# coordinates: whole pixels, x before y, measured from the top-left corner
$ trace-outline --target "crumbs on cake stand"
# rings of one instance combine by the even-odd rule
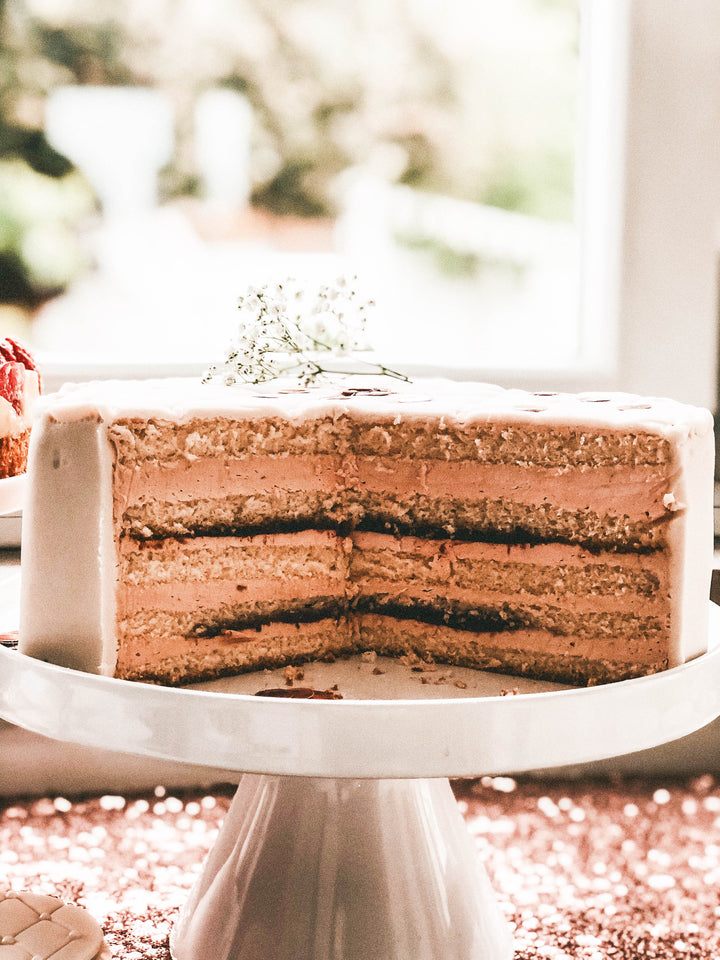
[[[335,700],[343,699],[337,684],[322,690],[304,686],[296,687],[295,682],[304,680],[305,674],[302,666],[294,665],[287,665],[284,670],[285,686],[278,688],[264,688],[256,692],[255,696],[294,699],[312,699]]]

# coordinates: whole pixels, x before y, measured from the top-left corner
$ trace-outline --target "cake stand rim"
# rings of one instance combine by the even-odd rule
[[[499,696],[401,700],[312,700],[273,698],[185,688],[164,687],[81,672],[34,659],[11,649],[0,647],[0,717],[53,739],[239,772],[338,778],[403,778],[458,777],[520,772],[589,762],[656,746],[692,733],[720,715],[720,606],[710,603],[711,644],[706,654],[663,672],[610,684]]]

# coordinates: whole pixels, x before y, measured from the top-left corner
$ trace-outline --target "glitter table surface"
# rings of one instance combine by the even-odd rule
[[[683,958],[710,960],[720,956],[720,781],[708,775],[689,780],[577,781],[514,780],[505,776],[452,784],[471,836],[485,865],[499,901],[514,929],[516,960]],[[63,797],[7,802],[0,809],[0,885],[49,893],[87,908],[100,922],[116,960],[169,960],[168,936],[228,808],[234,788],[171,795],[159,786],[154,793],[129,796],[100,796],[74,802]]]

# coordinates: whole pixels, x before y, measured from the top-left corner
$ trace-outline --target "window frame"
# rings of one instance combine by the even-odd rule
[[[668,395],[716,410],[718,398],[718,254],[720,228],[720,6],[712,0],[686,0],[681,4],[658,4],[648,0],[612,0],[627,9],[628,40],[623,180],[623,219],[618,276],[616,378],[620,387],[647,394]]]
[[[462,359],[450,366],[429,362],[403,366],[411,376],[427,375],[492,381],[511,386],[559,390],[620,390],[650,395],[668,395],[716,410],[718,391],[718,239],[720,235],[720,97],[720,4],[715,0],[690,0],[658,7],[656,0],[578,0],[580,21],[580,85],[576,179],[576,218],[579,234],[577,313],[578,348],[572,365],[539,368],[472,366]],[[145,376],[165,373],[142,364],[121,370],[106,362],[89,369],[54,364],[49,357],[45,375],[47,390],[77,376]],[[196,373],[191,363],[181,373]]]
[[[618,390],[648,395],[666,395],[715,410],[718,402],[718,243],[720,236],[720,135],[720,6],[713,0],[689,0],[682,4],[663,4],[660,11],[655,0],[580,0],[581,66],[576,198],[580,253],[578,309],[579,349],[573,367],[516,370],[464,369],[462,374],[514,386],[533,386],[564,390]],[[421,372],[457,376],[458,369],[426,368]]]

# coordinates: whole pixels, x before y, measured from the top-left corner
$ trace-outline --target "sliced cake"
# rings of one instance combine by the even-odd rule
[[[439,381],[408,383],[377,380],[300,388],[294,385],[248,386],[184,381],[104,382],[66,389],[46,403],[33,432],[30,466],[31,488],[24,520],[21,650],[73,667],[129,678],[176,684],[255,668],[371,650],[582,684],[634,677],[671,667],[706,650],[712,539],[713,433],[710,413],[671,401],[614,394],[559,395]]]

